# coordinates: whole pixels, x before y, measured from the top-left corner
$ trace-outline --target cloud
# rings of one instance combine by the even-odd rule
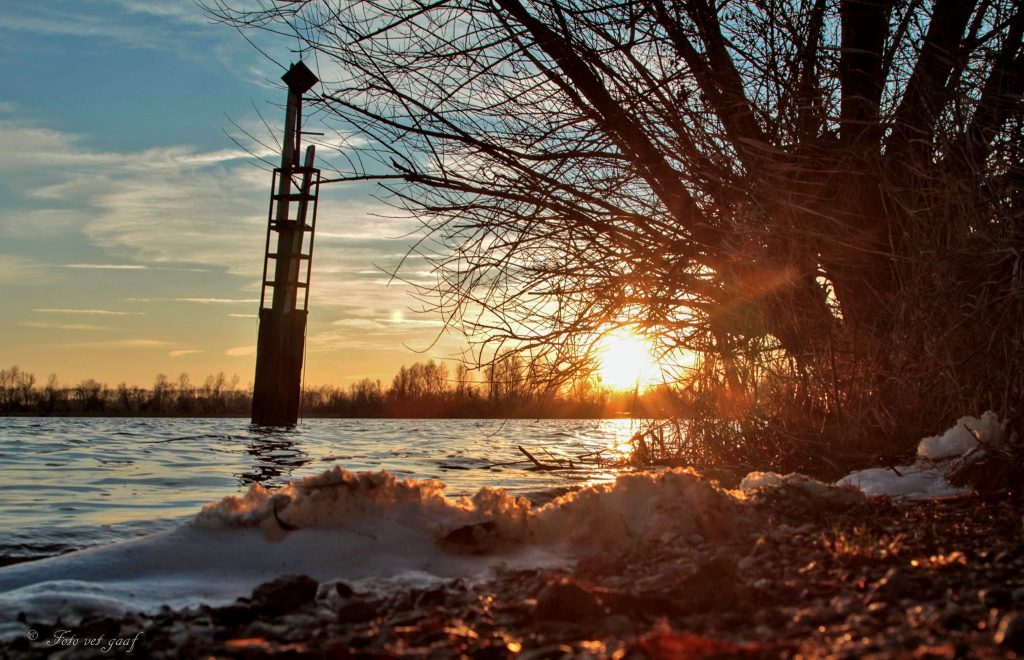
[[[42,329],[54,329],[72,331],[101,331],[110,330],[109,326],[102,326],[86,324],[68,324],[45,322],[24,321],[17,324],[26,327]]]
[[[95,270],[145,270],[148,266],[135,264],[99,264],[77,263],[65,264],[61,266],[64,268],[72,269]]]
[[[332,326],[365,329],[377,329],[398,328],[399,326],[441,328],[445,326],[444,322],[439,319],[415,318],[405,318],[401,310],[396,310],[396,314],[388,318],[370,319],[361,318],[343,319],[332,322]]]
[[[147,270],[166,271],[189,272],[209,272],[209,269],[195,268],[167,267],[153,267],[141,264],[113,264],[91,263],[74,263],[72,264],[63,264],[62,268],[86,270]]]
[[[54,36],[97,39],[132,48],[152,49],[173,52],[182,57],[199,58],[198,52],[209,50],[211,41],[223,44],[231,43],[228,31],[211,25],[209,18],[189,0],[162,0],[158,2],[147,2],[143,0],[102,0],[90,3],[89,13],[82,11],[84,3],[54,0],[43,3],[29,3],[11,7],[9,2],[0,6],[0,32],[17,32],[50,37]],[[201,42],[206,48],[197,48]]]
[[[231,318],[254,319],[259,319],[258,315],[254,314],[248,314],[230,313],[226,315]]]
[[[193,296],[124,298],[127,303],[174,302],[208,305],[257,305],[258,293],[266,235],[267,207],[271,176],[241,158],[245,150],[202,150],[179,145],[134,152],[114,152],[91,149],[82,137],[0,115],[0,143],[13,146],[0,152],[0,177],[5,177],[12,189],[23,191],[20,202],[0,209],[0,235],[30,236],[27,226],[40,226],[50,237],[64,232],[74,240],[81,236],[110,257],[93,261],[70,261],[57,270],[103,271],[208,270],[238,278],[219,277],[217,287]],[[311,326],[310,350],[332,350],[357,346],[395,349],[403,344],[429,347],[439,329],[437,322],[408,322],[393,332],[387,321],[379,321],[371,332],[342,325],[324,330],[325,323],[339,319],[338,309],[351,310],[344,318],[381,319],[410,304],[409,285],[386,274],[404,260],[410,276],[429,286],[433,282],[421,256],[406,255],[418,222],[376,201],[359,199],[360,188],[322,190],[309,304],[323,321]],[[65,314],[134,314],[102,309],[65,309]],[[253,348],[235,347],[231,356],[251,355]],[[31,172],[47,171],[45,177],[27,175]],[[235,317],[252,319],[252,313]]]
[[[119,316],[144,316],[145,312],[132,312],[98,309],[66,308],[36,308],[32,311],[39,313],[73,314],[90,315]]]
[[[168,353],[168,356],[173,358],[193,354],[201,353],[205,353],[207,351],[204,349],[181,349],[177,350],[173,350]]]
[[[131,297],[122,299],[127,302],[139,302],[143,303],[160,302],[180,302],[202,304],[254,304],[259,302],[259,298],[248,298],[242,299],[210,297],[168,297],[160,298],[138,297]]]
[[[419,351],[428,350],[454,354],[458,353],[462,344],[454,340],[454,334],[447,331],[442,319],[426,314],[410,314],[403,309],[381,310],[382,314],[375,316],[358,316],[359,310],[351,310],[342,318],[329,322],[326,328],[310,332],[306,342],[309,352],[325,352],[339,350],[391,350],[403,346]]]
[[[83,342],[67,343],[54,345],[61,348],[160,348],[173,345],[173,342],[153,339],[138,338],[136,339],[129,339]]]
[[[224,351],[225,355],[236,357],[243,357],[254,356],[256,353],[256,348],[255,344],[250,346],[245,346],[230,348]]]
[[[176,301],[203,304],[252,304],[259,303],[259,298],[245,299],[239,299],[217,298],[209,297],[205,298],[201,297],[181,297],[173,299]]]

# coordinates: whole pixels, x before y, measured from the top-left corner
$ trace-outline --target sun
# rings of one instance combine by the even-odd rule
[[[601,385],[616,390],[645,390],[661,382],[663,376],[661,367],[653,356],[651,344],[644,338],[626,329],[618,329],[604,335],[599,341],[596,349],[597,373]]]

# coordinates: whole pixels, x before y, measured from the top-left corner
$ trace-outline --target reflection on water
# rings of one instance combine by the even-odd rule
[[[253,463],[248,470],[233,475],[239,480],[239,484],[246,487],[253,484],[259,484],[265,487],[277,487],[291,480],[293,471],[311,462],[310,456],[304,452],[295,438],[289,436],[292,431],[251,426],[250,431],[256,435],[247,442],[248,446],[244,451],[253,458]]]
[[[569,488],[614,478],[614,474],[598,467],[574,471],[531,472],[517,448],[521,445],[542,458],[566,459],[601,450],[611,459],[637,429],[627,420],[419,420],[350,419],[306,420],[293,430],[251,427],[246,419],[0,418],[0,557],[29,557],[135,536],[171,526],[195,514],[202,505],[245,490],[254,483],[270,488],[338,465],[353,471],[386,469],[400,476],[440,479],[446,483],[448,496],[472,495],[483,485],[502,487],[540,503]]]

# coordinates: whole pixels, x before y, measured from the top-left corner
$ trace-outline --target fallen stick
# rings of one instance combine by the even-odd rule
[[[539,469],[545,469],[545,466],[540,462],[531,454],[525,449],[521,446],[518,446],[518,450],[522,453]]]

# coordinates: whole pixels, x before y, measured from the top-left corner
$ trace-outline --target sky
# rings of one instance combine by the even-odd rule
[[[53,373],[67,386],[85,379],[148,386],[160,372],[174,379],[184,371],[196,381],[221,371],[250,385],[254,367],[258,304],[271,176],[266,166],[234,142],[274,160],[244,133],[272,141],[261,115],[276,132],[283,123],[282,64],[293,60],[286,43],[266,44],[268,59],[230,28],[214,24],[189,0],[4,0],[0,10],[0,368],[19,367],[43,381]],[[387,381],[400,365],[458,354],[462,340],[445,332],[438,317],[418,312],[421,303],[387,275],[407,251],[416,222],[400,216],[374,196],[373,184],[335,184],[322,193],[318,217],[307,336],[306,383],[343,385],[367,377]],[[408,278],[430,277],[415,261],[404,272]]]

